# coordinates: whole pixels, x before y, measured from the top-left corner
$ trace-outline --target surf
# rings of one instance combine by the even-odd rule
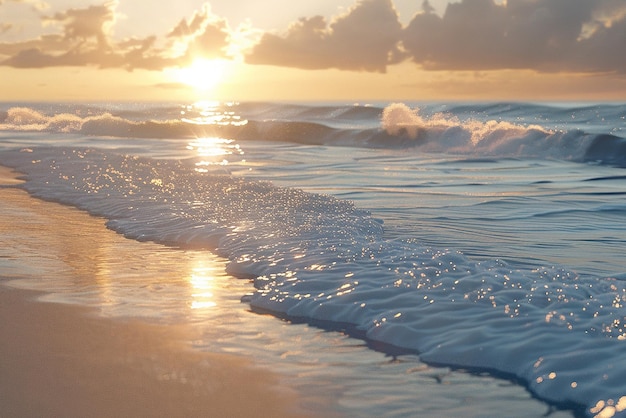
[[[25,190],[40,198],[71,205],[108,219],[107,226],[131,239],[152,241],[176,247],[212,249],[229,260],[228,272],[240,278],[252,278],[257,291],[243,299],[255,309],[289,319],[317,324],[334,324],[367,340],[414,351],[427,363],[498,372],[522,380],[535,395],[558,405],[593,405],[601,399],[619,399],[626,390],[620,371],[613,366],[626,362],[621,346],[626,330],[620,319],[626,297],[626,286],[616,278],[584,276],[562,267],[541,266],[534,269],[515,268],[500,260],[476,261],[455,250],[425,246],[418,239],[387,239],[384,235],[384,224],[351,202],[328,196],[220,174],[199,172],[191,161],[159,160],[94,149],[53,147],[6,151],[0,154],[0,162],[26,174]]]
[[[626,167],[626,139],[618,135],[622,133],[623,125],[618,118],[615,127],[606,132],[588,132],[581,128],[592,124],[587,108],[574,109],[574,113],[584,113],[586,118],[573,125],[570,121],[551,127],[533,121],[522,123],[517,120],[530,119],[529,115],[538,109],[562,119],[567,111],[556,107],[505,104],[473,107],[456,106],[445,110],[440,106],[431,106],[425,110],[402,103],[394,103],[383,106],[311,106],[261,103],[251,104],[228,103],[224,104],[212,104],[210,109],[167,105],[155,106],[149,109],[90,107],[75,109],[73,113],[46,110],[33,107],[10,107],[0,115],[0,131],[60,133],[99,137],[183,139],[213,137],[244,141],[282,142],[315,145],[359,147],[378,149],[406,149],[412,152],[504,158],[531,158],[552,159]],[[607,112],[617,118],[619,108],[608,107]]]

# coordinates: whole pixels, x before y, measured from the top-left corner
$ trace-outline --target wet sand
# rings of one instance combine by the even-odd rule
[[[195,352],[183,345],[188,336],[183,328],[102,319],[91,315],[88,309],[65,305],[35,301],[36,292],[0,287],[0,417],[111,417],[115,416],[156,417],[245,417],[252,416],[285,417],[306,416],[297,410],[297,398],[281,387],[277,377],[265,371],[253,368],[250,362],[236,356]]]
[[[194,340],[194,328],[184,325],[166,325],[137,320],[108,319],[97,316],[94,309],[72,305],[41,302],[36,299],[42,294],[31,290],[16,289],[0,283],[0,417],[110,417],[114,416],[167,417],[297,417],[310,415],[302,409],[300,396],[281,383],[280,376],[256,367],[250,359],[237,356],[192,350],[189,343]],[[88,230],[92,240],[94,228],[110,234],[101,220],[62,205],[35,200],[23,191],[5,186],[18,183],[8,169],[0,168],[0,204],[11,207],[10,213],[28,212],[36,205],[39,216],[44,213],[48,220],[43,224],[19,225],[33,217],[11,217],[0,210],[0,239],[23,229],[42,232],[41,247],[46,248],[46,235],[62,233],[67,228],[58,220],[69,219]],[[1,274],[14,273],[13,267]]]

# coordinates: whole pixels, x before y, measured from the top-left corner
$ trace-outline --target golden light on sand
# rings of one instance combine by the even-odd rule
[[[199,58],[194,60],[190,66],[173,70],[173,75],[176,81],[189,86],[199,91],[205,92],[215,88],[223,79],[227,65],[227,61],[219,59],[211,59]]]

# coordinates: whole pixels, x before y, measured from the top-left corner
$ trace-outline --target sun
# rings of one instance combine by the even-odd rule
[[[189,86],[199,91],[207,91],[214,88],[222,81],[225,71],[226,61],[218,59],[211,59],[199,58],[194,60],[190,66],[181,68],[175,70],[174,75],[175,79],[179,82]]]

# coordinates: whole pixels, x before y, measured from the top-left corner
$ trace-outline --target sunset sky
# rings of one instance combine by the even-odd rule
[[[303,101],[360,100],[559,100],[626,101],[626,0],[263,0],[183,0],[159,2],[141,0],[0,0],[0,101],[33,100],[273,100]]]

